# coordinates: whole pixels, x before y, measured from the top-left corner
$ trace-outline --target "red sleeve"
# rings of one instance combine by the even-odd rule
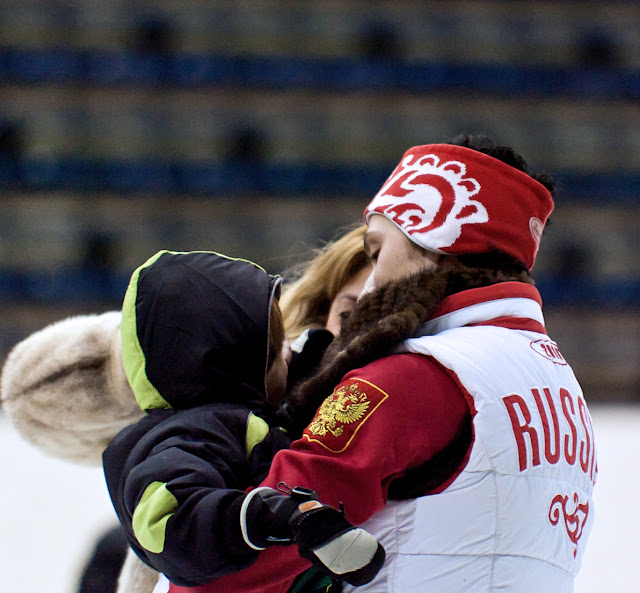
[[[281,481],[290,486],[307,486],[317,491],[321,501],[336,507],[342,502],[350,521],[359,525],[385,506],[389,482],[409,469],[418,466],[440,451],[456,437],[469,412],[465,397],[455,380],[431,358],[416,354],[397,354],[376,361],[362,368],[348,373],[321,407],[300,440],[293,443],[291,449],[279,451],[263,484],[275,488]]]
[[[398,354],[381,359],[348,374],[321,407],[301,438],[293,443],[291,449],[278,451],[263,485],[276,488],[282,481],[289,486],[304,486],[317,490],[321,501],[337,508],[343,502],[347,516],[352,523],[360,524],[384,507],[389,483],[408,469],[419,466],[441,450],[455,438],[469,411],[465,397],[454,379],[431,358],[416,354]],[[308,567],[309,563],[299,557],[295,546],[282,547],[274,546],[261,553],[253,565],[235,574],[220,578],[215,583],[223,590],[235,593],[286,591],[293,578]]]

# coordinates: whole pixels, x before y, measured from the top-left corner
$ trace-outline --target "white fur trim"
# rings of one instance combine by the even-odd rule
[[[67,318],[52,324],[29,336],[14,347],[7,358],[2,369],[1,388],[2,407],[11,421],[25,439],[52,456],[83,464],[100,465],[102,452],[120,430],[143,416],[125,376],[121,358],[120,339],[120,311],[114,311],[96,315],[85,315]]]
[[[166,576],[160,573],[158,581],[152,593],[168,593],[169,591],[170,583]],[[118,591],[118,593],[130,593],[124,591],[122,592]]]
[[[146,565],[141,561],[131,549],[129,549],[118,580],[117,593],[155,593],[157,588],[158,591],[168,592],[169,588],[169,581],[162,575]],[[166,588],[159,588],[161,584],[166,586]]]

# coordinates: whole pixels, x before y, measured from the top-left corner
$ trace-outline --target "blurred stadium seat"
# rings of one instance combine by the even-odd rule
[[[0,302],[60,305],[94,307],[119,306],[121,285],[133,266],[160,248],[237,248],[242,255],[272,258],[274,271],[281,271],[297,237],[328,238],[328,227],[356,218],[409,145],[447,140],[461,131],[484,131],[521,151],[533,168],[554,171],[558,184],[556,214],[538,265],[539,286],[549,308],[567,312],[586,307],[638,315],[640,298],[635,261],[640,245],[636,230],[640,220],[640,12],[634,2],[591,3],[587,11],[579,1],[526,0],[517,6],[497,0],[380,1],[363,8],[359,1],[221,0],[216,2],[159,0],[127,6],[89,0],[58,2],[27,0],[16,11],[14,2],[0,0],[0,113],[4,127],[0,137],[0,191],[7,222],[0,224]],[[113,265],[114,283],[107,287],[80,267],[77,227],[90,223],[118,236],[124,256]],[[577,236],[596,253],[589,275],[567,273],[572,261],[579,267],[581,255],[552,256]],[[315,206],[321,200],[333,210],[320,216]]]

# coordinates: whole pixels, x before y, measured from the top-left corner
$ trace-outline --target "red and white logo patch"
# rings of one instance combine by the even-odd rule
[[[310,441],[316,442],[333,453],[341,453],[347,448],[358,431],[384,400],[388,398],[387,394],[374,385],[362,379],[350,379],[339,386],[321,405],[312,421],[303,432],[303,437]]]
[[[573,557],[577,557],[578,544],[583,532],[589,513],[589,505],[588,500],[581,504],[577,493],[574,493],[572,502],[569,501],[569,496],[559,494],[553,498],[549,510],[549,520],[554,527],[562,521],[564,525],[567,535],[574,546]]]
[[[540,339],[535,341],[530,342],[530,346],[536,353],[553,362],[560,365],[567,365],[567,363],[560,351],[556,343],[549,339]]]
[[[438,155],[430,154],[419,156],[409,153],[402,160],[368,207],[368,212],[378,212],[390,218],[418,243],[436,252],[450,246],[461,236],[463,224],[487,223],[490,219],[487,210],[481,202],[471,198],[481,190],[479,182],[471,177],[466,177],[467,167],[465,163],[453,160],[440,163]]]

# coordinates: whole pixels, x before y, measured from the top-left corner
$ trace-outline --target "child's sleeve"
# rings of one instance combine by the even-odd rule
[[[123,489],[126,528],[153,567],[177,584],[196,585],[247,566],[256,559],[257,552],[249,547],[242,538],[238,517],[245,494],[244,490],[228,488],[228,474],[232,469],[194,451],[192,444],[188,441],[161,448],[133,469],[125,479]]]
[[[204,409],[180,414],[181,420],[165,422],[147,431],[132,432],[116,438],[104,454],[105,475],[114,506],[133,548],[141,559],[176,583],[193,586],[247,566],[255,560],[258,553],[243,540],[239,519],[250,471],[247,433],[248,411],[227,414],[224,418]]]
[[[367,583],[378,573],[384,560],[384,549],[372,535],[351,525],[339,511],[326,506],[316,500],[315,493],[302,489],[291,493],[269,488],[259,488],[247,493],[225,487],[225,463],[200,454],[199,444],[186,440],[180,441],[174,436],[126,474],[124,497],[131,533],[155,568],[179,585],[198,585],[250,565],[260,551],[272,546],[292,547],[328,575],[356,585]]]

